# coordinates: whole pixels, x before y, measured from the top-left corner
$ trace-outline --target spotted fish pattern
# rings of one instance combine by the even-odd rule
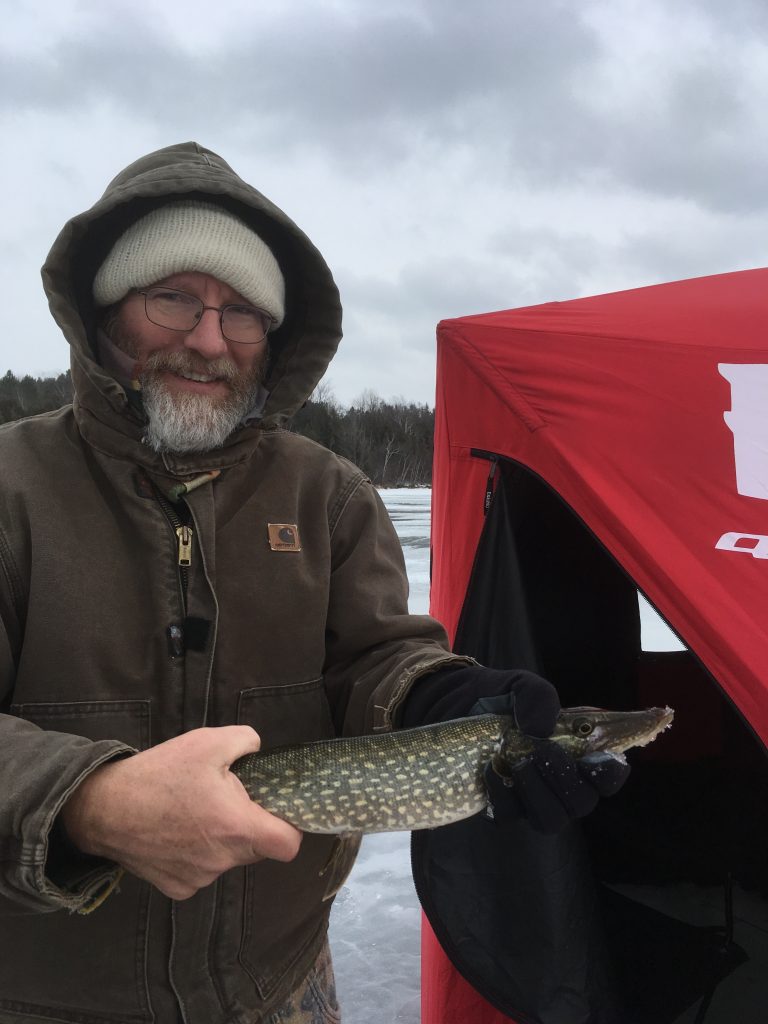
[[[236,761],[232,768],[253,800],[303,831],[324,834],[370,833],[433,828],[466,818],[484,809],[487,803],[483,772],[490,761],[501,775],[506,775],[532,752],[536,741],[520,733],[509,716],[483,715],[412,729],[373,735],[326,740],[250,754]],[[587,708],[563,710],[551,738],[575,757],[604,749],[619,756],[629,747],[646,744],[670,724],[674,713],[668,708],[629,712],[613,712]]]

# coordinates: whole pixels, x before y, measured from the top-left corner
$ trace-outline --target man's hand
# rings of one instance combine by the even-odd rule
[[[61,810],[61,820],[71,841],[83,852],[111,859],[173,899],[186,899],[231,868],[267,858],[290,862],[298,853],[302,833],[251,801],[239,780],[228,769],[241,756],[259,750],[259,735],[247,725],[196,729],[123,760],[111,762],[98,768],[80,784]]]

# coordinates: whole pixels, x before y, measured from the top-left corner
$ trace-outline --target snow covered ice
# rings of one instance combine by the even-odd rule
[[[418,1024],[420,1017],[420,911],[413,884],[410,866],[410,832],[371,835],[364,838],[356,865],[336,899],[331,919],[330,935],[342,1018],[348,1024]],[[427,613],[429,597],[429,570],[430,488],[382,490],[382,495],[403,546],[410,587],[409,610],[416,613]]]

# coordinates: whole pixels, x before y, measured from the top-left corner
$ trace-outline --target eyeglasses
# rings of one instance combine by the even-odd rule
[[[221,307],[206,306],[198,297],[185,292],[163,287],[154,287],[147,290],[137,290],[144,298],[146,317],[155,325],[178,331],[190,332],[196,328],[206,310],[212,309],[219,312],[221,333],[226,340],[240,344],[258,344],[264,340],[271,324],[271,319],[267,313],[255,307],[241,304],[228,304]]]

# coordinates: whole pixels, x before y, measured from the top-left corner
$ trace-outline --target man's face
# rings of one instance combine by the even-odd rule
[[[168,329],[153,323],[146,317],[144,295],[132,292],[121,304],[109,328],[111,341],[136,360],[149,427],[146,439],[156,451],[207,451],[221,446],[250,410],[258,394],[267,353],[266,341],[255,344],[241,344],[227,341],[221,333],[220,314],[214,309],[206,309],[196,327],[189,332]],[[230,304],[248,304],[246,299],[228,285],[209,275],[197,272],[173,274],[157,283],[196,296],[207,306],[220,307]]]

